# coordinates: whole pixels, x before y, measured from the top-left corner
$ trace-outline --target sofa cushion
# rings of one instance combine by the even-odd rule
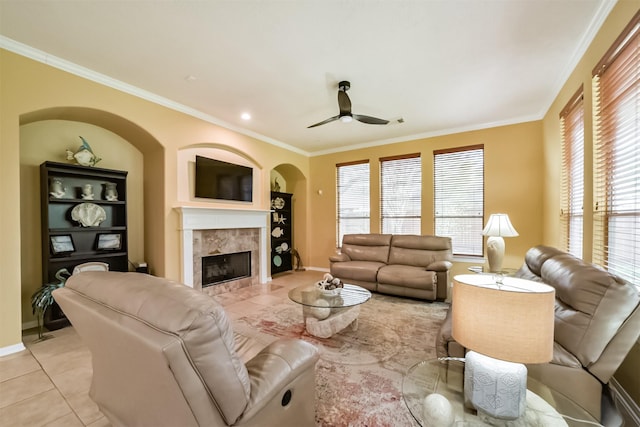
[[[564,254],[564,252],[549,246],[539,245],[529,249],[525,255],[525,261],[515,276],[523,279],[542,282],[541,275],[542,264],[550,258],[557,255]]]
[[[433,290],[436,285],[436,273],[433,271],[428,271],[420,267],[405,265],[387,265],[380,268],[377,278],[379,284],[386,284],[416,289]]]
[[[376,282],[377,275],[380,268],[385,265],[384,263],[371,261],[350,261],[335,263],[331,266],[331,274],[334,276],[339,278],[348,283],[349,279],[368,282]]]
[[[389,255],[389,247],[391,240],[391,234],[351,234],[343,236],[341,251],[349,257],[353,261],[371,261],[381,263],[387,263]],[[375,281],[375,275],[374,277],[372,281]]]
[[[451,252],[451,242],[450,238],[435,236],[399,235],[394,235],[391,240],[388,264],[399,264],[411,266],[426,267],[437,261],[448,260]]]

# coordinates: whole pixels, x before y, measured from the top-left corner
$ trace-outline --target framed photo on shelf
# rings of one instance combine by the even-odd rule
[[[75,248],[72,237],[69,233],[64,235],[54,235],[50,236],[50,241],[51,251],[53,256],[58,256],[67,255],[75,252]]]
[[[96,248],[98,250],[110,251],[119,250],[122,248],[122,235],[119,233],[103,233],[97,235]]]

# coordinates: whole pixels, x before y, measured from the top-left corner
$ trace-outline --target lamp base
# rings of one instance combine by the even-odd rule
[[[526,392],[527,370],[524,364],[502,361],[469,350],[465,357],[464,391],[465,401],[469,402],[478,412],[497,419],[510,420],[519,418],[524,412],[526,408]]]
[[[505,243],[503,238],[499,236],[490,236],[487,240],[487,257],[488,259],[490,272],[500,272],[502,269],[503,260],[505,251]]]

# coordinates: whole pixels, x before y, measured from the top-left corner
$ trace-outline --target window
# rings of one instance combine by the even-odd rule
[[[453,255],[483,256],[483,239],[482,232],[483,228],[484,198],[484,166],[483,145],[478,145],[449,150],[442,150],[434,151],[434,183],[435,235],[452,237]]]
[[[582,258],[583,218],[584,182],[584,113],[583,88],[581,87],[560,114],[560,118],[562,137],[562,168],[561,191],[561,206],[560,219],[561,227],[560,246],[573,255]]]
[[[337,169],[337,245],[341,245],[343,236],[346,234],[369,233],[370,225],[370,170],[368,161],[362,161],[353,163],[341,164],[336,165]]]
[[[593,71],[595,136],[594,175],[594,235],[593,260],[631,283],[640,285],[640,58],[640,11]]]
[[[422,178],[421,158],[419,153],[410,155],[384,158],[380,158],[381,170],[381,215],[382,233],[397,234],[421,234],[421,210]]]

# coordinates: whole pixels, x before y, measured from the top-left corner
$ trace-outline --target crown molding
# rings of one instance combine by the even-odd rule
[[[210,115],[129,84],[60,58],[11,39],[0,35],[0,47],[12,52],[72,74],[145,100],[188,115],[218,126],[296,153],[309,157],[308,152],[280,141],[231,124]]]

